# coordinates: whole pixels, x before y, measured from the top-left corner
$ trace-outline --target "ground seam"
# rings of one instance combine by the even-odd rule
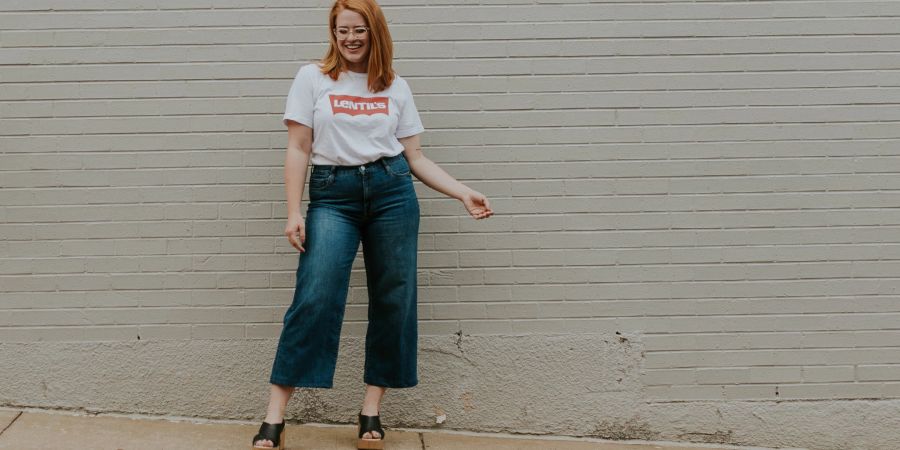
[[[1,435],[14,424],[15,421],[24,414],[21,410],[18,413],[8,425],[1,430],[0,431],[0,435]]]

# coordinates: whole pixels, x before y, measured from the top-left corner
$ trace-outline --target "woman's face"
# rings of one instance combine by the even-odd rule
[[[344,9],[337,14],[336,19],[336,24],[334,33],[340,53],[347,62],[349,67],[356,72],[365,72],[367,68],[368,56],[370,45],[370,37],[371,33],[368,29],[364,17],[358,13],[353,11]]]

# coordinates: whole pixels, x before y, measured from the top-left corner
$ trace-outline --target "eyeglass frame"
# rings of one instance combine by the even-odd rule
[[[364,36],[368,34],[371,30],[371,28],[367,26],[356,26],[358,27],[347,28],[348,32],[346,37],[344,39],[350,38],[350,36]],[[344,27],[334,27],[333,32],[337,38],[343,38],[338,33],[338,29]],[[358,34],[354,31],[359,28],[365,29],[365,32]]]

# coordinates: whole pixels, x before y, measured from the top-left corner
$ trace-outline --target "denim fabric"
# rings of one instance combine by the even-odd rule
[[[332,388],[352,263],[362,240],[368,292],[368,326],[365,345],[364,383],[393,388],[411,387],[417,385],[417,243],[420,211],[408,163],[402,153],[360,166],[314,165],[309,180],[309,201],[305,220],[306,228],[305,253],[300,253],[293,301],[285,315],[270,380],[274,384],[301,387]]]

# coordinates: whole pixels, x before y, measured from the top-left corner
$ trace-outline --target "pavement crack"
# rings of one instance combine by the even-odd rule
[[[420,441],[421,446],[421,450],[426,450],[426,448],[424,440],[424,434],[420,432],[421,433],[418,433]]]
[[[8,425],[1,430],[0,431],[0,435],[1,435],[15,423],[19,417],[21,417],[24,413],[20,410],[17,415],[13,418]]]

